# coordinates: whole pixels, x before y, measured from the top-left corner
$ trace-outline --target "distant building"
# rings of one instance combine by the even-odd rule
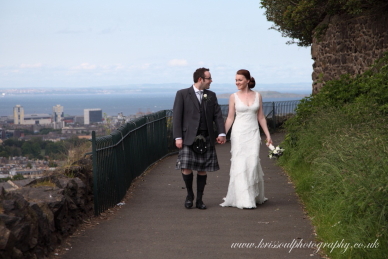
[[[51,116],[48,114],[25,114],[24,112],[24,108],[20,105],[16,105],[13,109],[13,116],[14,124],[17,125],[32,125],[36,124],[36,125],[40,124],[44,125],[49,124],[51,124],[52,120]]]
[[[25,115],[24,116],[24,123],[22,124],[29,125],[35,125],[33,124],[40,125],[48,125],[52,123],[52,119],[50,115],[48,114],[27,114]]]
[[[15,126],[17,124],[21,125],[24,124],[24,108],[20,105],[16,105],[13,109],[13,114],[14,122]]]
[[[6,130],[1,128],[0,129],[0,139],[6,139]]]
[[[89,130],[85,127],[63,127],[62,130],[62,134],[83,134],[87,132]]]
[[[0,123],[13,123],[13,116],[0,116]]]
[[[64,107],[60,105],[55,105],[57,106],[53,106],[53,112],[52,116],[53,128],[55,129],[59,129],[64,127],[64,111],[63,113]]]
[[[79,123],[77,124],[83,125],[84,123],[84,116],[75,116],[74,119],[74,123]]]
[[[102,110],[100,109],[84,109],[84,124],[87,125],[92,123],[101,122],[102,122]]]

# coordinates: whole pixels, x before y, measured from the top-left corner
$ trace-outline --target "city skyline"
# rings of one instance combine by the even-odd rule
[[[0,88],[22,88],[53,87],[57,88],[105,86],[152,83],[156,84],[171,83],[191,83],[194,70],[202,66],[210,68],[214,83],[225,84],[233,84],[235,72],[242,67],[250,70],[258,84],[295,83],[311,83],[312,63],[310,49],[285,44],[289,38],[283,38],[279,32],[267,29],[273,25],[265,19],[259,1],[248,0],[238,4],[234,1],[208,1],[185,2],[169,0],[161,2],[153,0],[145,2],[128,2],[123,0],[103,1],[76,1],[56,2],[40,0],[34,1],[21,0],[0,2],[0,29],[3,39],[0,43]]]

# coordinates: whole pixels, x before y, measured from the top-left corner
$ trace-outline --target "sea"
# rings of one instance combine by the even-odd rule
[[[84,109],[91,109],[98,108],[108,115],[113,116],[122,113],[126,116],[132,115],[140,112],[144,113],[149,112],[156,112],[162,110],[172,109],[175,95],[171,93],[165,94],[160,93],[156,94],[135,94],[131,93],[119,94],[63,94],[59,95],[51,94],[23,94],[0,96],[0,116],[11,116],[13,113],[13,107],[20,104],[24,109],[25,114],[52,114],[53,106],[60,105],[64,107],[64,112],[65,116],[83,116]],[[294,100],[298,100],[301,98],[274,98],[272,99],[263,99],[263,102],[283,101]],[[228,99],[218,98],[219,104],[228,104]]]

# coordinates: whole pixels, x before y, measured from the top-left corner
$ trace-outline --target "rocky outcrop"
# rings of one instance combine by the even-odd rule
[[[92,175],[91,162],[87,160],[83,160],[81,166],[74,166],[69,169],[63,174],[55,174],[29,182],[25,186],[7,191],[2,187],[0,198],[0,258],[5,258],[9,259],[16,258],[45,258],[67,237],[72,234],[83,220],[93,216],[93,204]]]
[[[376,15],[368,15],[352,18],[344,15],[328,17],[319,25],[322,27],[327,27],[325,33],[319,37],[313,39],[313,43],[311,49],[312,59],[314,60],[312,77],[313,83],[313,93],[317,93],[328,80],[337,79],[344,74],[356,75],[362,73],[370,67],[376,59],[382,57],[383,53],[388,51],[388,17],[384,14]]]

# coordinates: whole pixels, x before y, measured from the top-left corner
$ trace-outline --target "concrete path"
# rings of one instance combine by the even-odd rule
[[[204,201],[208,208],[207,210],[191,209],[184,209],[184,203],[186,192],[180,171],[175,170],[176,155],[166,158],[153,167],[147,174],[135,183],[123,206],[106,220],[102,220],[93,226],[86,228],[67,240],[66,244],[55,258],[70,259],[96,259],[159,258],[220,258],[224,259],[249,258],[321,258],[315,252],[314,248],[300,248],[301,244],[306,245],[314,240],[313,229],[309,219],[305,214],[290,182],[280,167],[276,165],[274,160],[268,158],[268,148],[263,144],[261,148],[261,161],[265,176],[265,193],[269,201],[252,210],[232,208],[224,208],[219,206],[226,194],[229,180],[230,154],[230,143],[216,146],[221,169],[216,172],[208,173],[208,183],[205,189]],[[278,133],[272,136],[275,143],[279,143],[285,135]],[[234,243],[244,243],[248,246],[256,246],[248,248],[231,248]],[[68,250],[64,254],[65,246]]]

